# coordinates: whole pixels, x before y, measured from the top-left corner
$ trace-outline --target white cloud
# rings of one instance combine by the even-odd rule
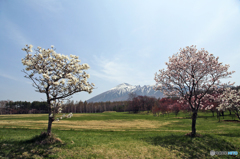
[[[146,84],[145,82],[149,81],[146,78],[146,72],[142,71],[140,71],[137,67],[136,63],[129,63],[125,62],[124,58],[114,57],[116,58],[109,59],[101,57],[94,56],[94,59],[96,66],[97,69],[94,70],[93,68],[89,71],[91,75],[101,78],[110,82],[119,83],[128,82],[126,83],[139,84]]]
[[[64,10],[64,8],[61,2],[62,1],[56,0],[43,0],[39,1],[30,1],[30,4],[28,0],[26,3],[28,4],[32,7],[41,12],[42,13],[44,13],[44,9],[50,12],[57,13],[58,13],[63,10]]]
[[[21,30],[17,24],[16,24],[11,20],[7,18],[3,18],[3,20],[2,20],[4,25],[2,26],[4,30],[7,30],[3,33],[7,36],[4,37],[8,38],[14,42],[17,46],[21,46],[23,47],[27,44],[28,44],[33,41],[31,40],[25,35],[24,34]]]
[[[0,76],[1,76],[5,78],[11,79],[12,80],[19,81],[19,78],[14,77],[10,75],[4,74],[0,74]],[[33,84],[31,82],[25,81],[24,82],[28,84]]]
[[[0,76],[13,80],[17,81],[17,79],[16,78],[9,75],[4,74],[0,74]]]

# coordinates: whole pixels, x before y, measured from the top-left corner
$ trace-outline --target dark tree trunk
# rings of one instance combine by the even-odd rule
[[[53,117],[51,117],[49,116],[48,124],[47,135],[50,136],[51,134],[51,130],[53,120],[54,121]]]
[[[191,136],[194,137],[196,136],[196,124],[197,114],[197,110],[194,110],[192,116],[192,129]]]
[[[48,119],[49,117],[48,124],[47,135],[50,136],[51,135],[51,131],[52,123],[54,120],[54,119],[55,118],[51,117],[50,116],[52,112],[51,111],[51,104],[49,100],[48,101],[47,99],[48,109]],[[49,99],[49,97],[47,94],[47,98]]]
[[[211,110],[211,111],[213,115],[214,118],[214,110]]]
[[[240,121],[240,117],[239,113],[236,113],[236,115]]]
[[[217,112],[217,118],[219,118],[219,123],[220,121],[220,112]]]

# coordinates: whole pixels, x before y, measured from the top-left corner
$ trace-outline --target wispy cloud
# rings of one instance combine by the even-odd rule
[[[125,62],[123,58],[116,57],[111,59],[111,58],[100,57],[94,56],[94,60],[96,65],[96,68],[98,68],[98,70],[91,69],[91,75],[95,76],[102,79],[109,81],[109,82],[120,83],[126,82],[134,84],[143,84],[149,80],[145,79],[146,75],[145,72],[141,71],[135,67],[134,66],[134,62],[133,64]],[[141,82],[140,80],[141,78]]]
[[[12,80],[19,81],[19,78],[13,77],[13,76],[1,73],[0,76],[4,77],[5,78],[11,79]],[[28,84],[33,84],[31,82],[25,81],[24,82]]]
[[[129,78],[128,73],[133,71],[133,69],[129,67],[129,65],[123,61],[117,58],[112,59],[108,59],[101,57],[94,56],[94,59],[95,63],[99,68],[98,70],[100,71],[94,70],[91,71],[93,76],[96,76],[103,79],[113,82],[120,82],[127,81],[127,78]]]
[[[16,78],[9,75],[4,74],[0,74],[0,76],[13,80],[17,81],[17,79]]]
[[[64,10],[64,8],[61,1],[57,0],[42,0],[40,1],[31,1],[30,3],[26,2],[32,7],[37,8],[35,9],[42,12],[40,13],[44,13],[43,9],[44,11],[44,9],[50,12],[57,13],[58,13],[63,10]]]
[[[5,17],[4,19],[3,17],[3,23],[4,25],[2,26],[5,31],[4,33],[6,38],[8,38],[13,41],[16,45],[21,46],[25,46],[23,45],[28,44],[32,42],[32,40],[31,40],[25,35],[24,34],[18,26],[18,25],[11,20]]]

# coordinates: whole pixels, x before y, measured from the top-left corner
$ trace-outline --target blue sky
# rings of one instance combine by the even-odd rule
[[[0,100],[43,101],[47,100],[45,94],[36,92],[29,79],[24,78],[24,73],[20,71],[26,67],[21,64],[21,59],[25,57],[26,53],[21,50],[26,44],[32,44],[35,49],[38,45],[44,48],[50,48],[50,45],[54,45],[57,53],[68,55],[72,54],[78,56],[82,63],[88,63],[91,67],[87,71],[90,75],[89,83],[94,82],[97,88],[90,94],[83,92],[78,93],[73,96],[72,100],[77,101],[82,100],[86,100],[110,89],[117,85],[125,82],[134,85],[150,85],[155,84],[154,78],[154,74],[160,69],[166,68],[165,62],[168,62],[168,57],[178,52],[180,48],[193,45],[197,45],[197,49],[204,48],[216,57],[219,56],[219,61],[230,65],[229,71],[236,71],[231,78],[220,80],[223,82],[235,82],[235,86],[240,84],[240,69],[239,65],[240,59],[240,0],[200,0],[196,1],[188,0],[144,0],[84,0],[82,1],[74,0],[0,0],[0,46],[1,50],[0,67]]]

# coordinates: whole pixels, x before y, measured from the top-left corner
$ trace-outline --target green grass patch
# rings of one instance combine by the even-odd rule
[[[240,122],[225,122],[222,120],[232,120],[232,116],[221,117],[221,123],[216,117],[213,117],[211,112],[199,112],[196,127],[197,133],[201,134],[201,137],[192,138],[184,135],[191,132],[191,120],[188,113],[180,113],[177,117],[173,114],[156,117],[151,114],[131,114],[124,112],[119,113],[113,112],[107,113],[79,114],[74,114],[72,118],[62,120],[53,123],[52,131],[55,135],[46,140],[45,136],[39,136],[47,127],[47,114],[25,115],[0,115],[0,157],[17,158],[108,158],[197,158],[240,158],[240,155],[236,156],[210,156],[210,150],[221,151],[238,151],[240,154],[240,134],[239,132]],[[47,141],[51,141],[49,144]]]

